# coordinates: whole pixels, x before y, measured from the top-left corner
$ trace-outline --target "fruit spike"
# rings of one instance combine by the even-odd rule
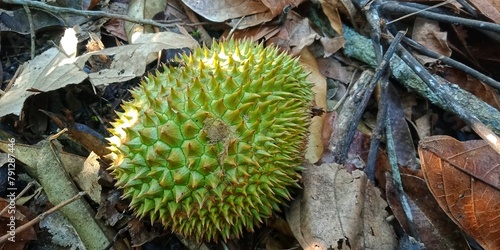
[[[245,40],[241,41],[232,40],[213,44],[212,48],[197,48],[189,55],[183,55],[176,59],[180,67],[165,66],[162,73],[147,76],[140,86],[131,90],[132,100],[123,102],[123,113],[117,112],[119,118],[112,123],[110,131],[113,136],[109,138],[111,153],[107,156],[112,162],[110,169],[117,182],[116,186],[123,189],[123,197],[131,200],[130,206],[139,218],[148,217],[152,222],[158,221],[177,234],[194,237],[198,240],[217,241],[241,236],[243,229],[253,231],[254,226],[260,226],[275,211],[279,211],[279,205],[290,199],[289,187],[297,187],[310,119],[310,110],[313,97],[310,83],[305,80],[307,75],[297,60],[273,47],[264,47]]]

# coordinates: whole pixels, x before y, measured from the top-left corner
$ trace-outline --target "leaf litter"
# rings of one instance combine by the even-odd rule
[[[207,28],[215,38],[221,34],[273,44],[294,55],[300,55],[302,62],[312,72],[308,79],[316,85],[316,108],[331,112],[314,117],[306,160],[317,165],[306,164],[301,184],[303,188],[290,204],[291,210],[279,215],[276,221],[286,217],[287,222],[276,228],[264,228],[255,232],[255,242],[248,238],[228,242],[228,246],[260,245],[272,250],[274,245],[328,248],[334,246],[350,247],[354,249],[392,249],[410,234],[427,247],[461,248],[467,245],[459,229],[443,230],[451,224],[450,219],[486,249],[496,249],[500,244],[494,230],[499,222],[497,198],[499,194],[497,153],[482,141],[459,142],[452,138],[432,135],[451,134],[458,138],[478,138],[471,131],[470,125],[453,115],[434,106],[424,97],[411,104],[405,102],[415,95],[396,85],[390,96],[400,95],[400,100],[391,98],[389,106],[399,165],[402,173],[402,181],[415,222],[408,221],[389,167],[389,157],[384,149],[386,137],[373,134],[382,93],[377,89],[368,105],[361,120],[349,125],[358,128],[345,163],[331,162],[329,143],[340,138],[329,138],[335,129],[332,121],[339,110],[327,108],[327,102],[337,107],[353,92],[350,88],[366,66],[345,56],[342,49],[351,38],[344,36],[346,22],[355,27],[365,26],[364,10],[357,9],[353,1],[320,2],[301,1],[240,1],[236,0],[200,1],[185,0],[171,3],[148,1],[147,6],[136,0],[136,6],[111,1],[111,6],[136,10],[132,17],[166,21],[177,18],[183,22],[177,25],[177,32],[167,31],[113,19],[101,27],[107,29],[115,40],[113,44],[103,41],[107,46],[76,56],[68,56],[65,49],[52,46],[31,60],[19,63],[17,77],[12,72],[5,77],[12,82],[0,94],[0,140],[15,134],[28,141],[38,141],[26,135],[27,130],[48,136],[51,126],[41,126],[41,119],[25,119],[26,110],[36,111],[38,101],[25,101],[31,96],[44,96],[45,92],[63,90],[66,85],[90,83],[99,96],[106,85],[125,82],[142,77],[161,50],[197,47],[196,33]],[[104,163],[86,153],[87,161],[75,154],[58,152],[62,165],[81,190],[88,191],[93,201],[92,206],[112,229],[131,227],[131,242],[137,247],[154,241],[161,231],[125,216],[126,204],[119,200]],[[441,22],[421,17],[402,21],[412,32],[412,37],[429,49],[451,57],[457,56],[498,79],[497,66],[499,59],[497,44],[489,38],[481,39],[475,30],[458,26],[446,27]],[[439,74],[498,109],[498,90],[458,70],[443,66],[440,59],[426,57],[414,52],[414,56],[422,60],[429,71]],[[361,171],[369,162],[370,135],[382,141],[377,156],[377,186]],[[36,165],[42,147],[18,143],[19,160],[29,169]],[[471,2],[480,15],[498,23],[498,8],[494,1],[476,0]],[[78,101],[89,109],[84,117],[96,118],[99,122],[87,122],[105,136],[105,124],[110,115],[97,112],[83,100]],[[15,11],[2,10],[4,14],[15,13],[8,29],[0,29],[4,33],[28,34],[29,27],[12,25],[27,16],[20,8]],[[263,236],[269,229],[277,235],[287,231],[289,225],[297,241],[283,244],[283,240]],[[40,15],[33,20],[51,20],[47,26],[36,26],[48,29],[62,25],[56,17]],[[442,8],[456,12],[470,10],[453,2]],[[90,62],[97,56],[108,57],[109,63],[101,67]],[[183,4],[205,21],[200,22],[184,14]],[[175,240],[173,235],[171,243],[191,246],[186,239]],[[43,106],[54,113],[62,112],[60,108],[52,107],[50,102]],[[75,119],[82,123],[81,110],[72,109]],[[7,70],[14,61],[2,59],[2,69]],[[425,200],[438,203],[442,210],[436,211]],[[328,95],[334,89],[342,89],[339,95]],[[85,136],[72,140],[84,145]],[[420,160],[413,149],[418,141]],[[1,142],[0,148],[8,152],[8,144]],[[79,39],[89,36],[77,31]],[[87,19],[73,20],[82,25]],[[84,135],[92,136],[85,127]],[[207,242],[203,247],[215,247]],[[283,15],[286,7],[292,10]],[[403,229],[404,234],[392,228]],[[29,175],[37,176],[36,170]]]

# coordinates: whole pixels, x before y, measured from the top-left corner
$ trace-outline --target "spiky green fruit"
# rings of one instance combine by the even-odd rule
[[[306,81],[306,74],[296,59],[271,47],[266,48],[248,41],[231,41],[214,44],[211,49],[199,48],[179,59],[180,67],[165,67],[163,72],[148,76],[139,87],[131,91],[133,99],[122,104],[124,111],[112,125],[110,143],[112,164],[110,168],[117,181],[116,185],[124,190],[123,197],[132,199],[130,205],[140,217],[149,216],[152,222],[159,220],[177,234],[195,237],[199,240],[217,240],[240,236],[244,228],[250,231],[279,209],[279,205],[290,198],[288,187],[297,185],[300,176],[297,172],[301,167],[310,117],[310,109],[313,96],[310,83]]]

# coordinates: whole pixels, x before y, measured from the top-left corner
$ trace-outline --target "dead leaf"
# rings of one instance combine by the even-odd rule
[[[322,9],[322,10],[327,17],[330,22],[331,27],[341,36],[343,36],[342,23],[339,12],[339,8],[343,8],[340,1],[326,1],[322,0],[320,1]]]
[[[84,124],[76,123],[71,114],[69,118],[51,112],[42,110],[40,110],[50,117],[55,124],[61,129],[67,128],[66,134],[73,140],[84,147],[90,152],[95,152],[97,155],[102,157],[110,153],[109,148],[107,150],[108,144],[104,137],[100,134],[96,132]]]
[[[152,19],[158,12],[162,12],[166,9],[167,5],[167,1],[161,0],[130,0],[129,6],[127,15],[131,17],[142,19]],[[154,29],[152,26],[129,22],[125,22],[125,32],[130,43],[136,43],[136,39],[140,36],[146,33],[154,33]]]
[[[36,93],[28,91],[26,90],[33,88],[44,92],[54,90],[65,86],[69,84],[76,84],[81,82],[87,78],[87,74],[73,63],[74,58],[69,58],[63,53],[56,48],[51,48],[32,60],[23,64],[21,73],[10,90],[5,95],[0,98],[0,117],[4,116],[11,113],[19,115],[26,98]]]
[[[407,200],[410,207],[419,240],[430,249],[468,249],[468,244],[461,231],[446,215],[442,210],[436,208],[438,205],[436,201],[432,196],[425,182],[422,178],[413,175],[403,174],[401,176],[404,189],[407,195]],[[390,175],[386,174],[387,181],[386,184],[386,197],[391,209],[395,216],[407,233],[411,232],[402,206],[399,199],[396,195],[396,190]]]
[[[25,249],[26,245],[31,241],[37,239],[36,230],[31,226],[20,232],[14,233],[15,229],[27,223],[35,217],[26,207],[17,205],[14,209],[10,207],[7,210],[0,218],[0,230],[1,234],[9,234],[12,240],[8,240],[4,243],[0,245],[0,249],[19,250]],[[4,209],[7,206],[11,206],[11,200],[0,198],[0,210]],[[23,213],[27,214],[29,216],[25,216]]]
[[[389,94],[388,103],[388,110],[391,112],[388,112],[389,118],[391,122],[393,138],[395,142],[396,148],[397,161],[401,166],[405,166],[413,170],[419,168],[418,163],[416,160],[416,153],[415,148],[411,134],[408,125],[405,118],[404,113],[401,102],[395,88],[391,85],[388,89]]]
[[[297,55],[301,52],[303,48],[312,44],[316,40],[320,38],[320,37],[312,27],[311,27],[309,19],[301,17],[299,14],[291,10],[288,15],[285,24],[281,28],[279,33],[275,37],[271,38],[268,42],[276,45],[282,49],[288,51],[293,55]]]
[[[346,0],[338,0],[332,1],[320,0],[321,6],[323,11],[328,18],[333,28],[338,34],[343,35],[342,26],[339,13],[349,17],[350,21],[355,25],[361,20],[360,16],[358,9],[354,5],[352,1]]]
[[[429,188],[441,207],[453,221],[471,236],[486,249],[498,249],[500,245],[500,200],[500,155],[493,150],[486,142],[480,140],[461,142],[451,137],[445,136],[434,136],[422,139],[419,145],[419,153],[422,164],[422,169]]]
[[[95,85],[107,84],[115,82],[122,82],[144,74],[146,65],[155,59],[157,52],[163,49],[182,48],[193,48],[199,45],[191,36],[169,32],[161,32],[153,34],[144,34],[133,44],[110,48],[90,53],[74,58],[69,58],[63,53],[56,48],[52,48],[30,61],[23,64],[21,72],[13,86],[5,95],[0,98],[0,117],[10,114],[19,115],[25,101],[28,96],[35,94],[34,92],[28,92],[27,89],[36,89],[44,92],[54,90],[70,84],[77,84],[88,78]],[[87,74],[82,70],[91,55],[103,55],[114,56],[114,60],[109,69],[104,69],[98,72]]]
[[[500,110],[500,104],[498,100],[498,95],[496,89],[490,86],[485,84],[461,71],[454,68],[444,68],[440,70],[446,80],[458,85],[461,88],[473,94],[491,106],[496,108],[496,109]]]
[[[28,20],[28,16],[24,9],[21,8],[16,10],[8,10],[0,9],[0,31],[4,32],[8,31],[26,35],[26,34],[30,34],[30,24]],[[57,17],[48,13],[38,10],[32,8],[31,13],[34,27],[32,28],[36,31],[44,28],[57,27],[61,27],[65,26],[64,21]]]
[[[327,249],[335,247],[342,249],[397,249],[397,243],[392,227],[385,220],[388,214],[385,210],[387,203],[380,196],[380,191],[373,186],[362,171],[357,170],[350,174],[340,165],[336,164],[324,164],[320,166],[306,165],[307,170],[303,174],[304,189],[301,197],[293,201],[287,219],[296,238],[304,249]]]
[[[321,36],[320,41],[324,49],[324,56],[325,58],[329,57],[333,54],[340,50],[344,46],[345,42],[345,39],[342,37],[336,37],[332,38],[326,37],[322,37]]]
[[[231,19],[238,18],[245,16],[250,16],[254,14],[261,13],[269,11],[268,7],[260,1],[232,0],[203,0],[205,1],[197,0],[182,0],[182,2],[188,6],[192,10],[198,14],[211,21],[216,22],[223,22]]]
[[[471,4],[482,14],[494,22],[498,24],[500,24],[500,11],[499,13],[500,4],[495,0],[471,0]]]
[[[301,64],[305,66],[306,71],[312,72],[307,76],[307,80],[314,84],[313,89],[314,94],[315,92],[315,106],[326,109],[326,80],[324,76],[319,72],[318,65],[316,59],[312,53],[307,49],[302,50],[300,60]],[[324,149],[322,141],[322,133],[325,116],[316,116],[312,118],[312,122],[309,128],[310,132],[305,157],[309,162],[314,163],[320,159]]]
[[[101,203],[101,192],[102,188],[100,184],[98,183],[99,177],[100,164],[98,160],[99,156],[92,151],[85,161],[83,167],[82,171],[78,174],[76,178],[81,190],[86,191],[90,198],[97,203]]]
[[[262,3],[267,6],[273,15],[274,16],[281,14],[285,6],[289,5],[289,3],[293,9],[305,0],[262,0]]]
[[[449,57],[452,53],[447,43],[447,32],[441,32],[439,24],[437,21],[430,20],[422,18],[416,18],[414,23],[412,37],[415,41],[421,44],[427,48],[442,55]],[[436,59],[421,55],[416,55],[416,58],[420,60],[423,64],[436,62],[439,59]]]
[[[348,69],[348,68],[342,65],[339,61],[332,57],[327,57],[329,58],[321,58],[317,59],[320,70],[323,75],[329,78],[331,78],[339,81],[342,83],[346,84],[350,82],[351,81],[353,72],[349,70]]]

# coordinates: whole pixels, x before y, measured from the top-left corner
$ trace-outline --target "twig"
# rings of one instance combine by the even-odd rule
[[[67,205],[77,200],[86,194],[83,190],[76,195],[70,199],[60,203],[52,208],[43,213],[39,215],[35,218],[27,223],[15,229],[15,234],[17,234],[34,225],[42,220],[47,216]],[[7,234],[1,237],[0,238],[0,244],[6,242],[7,240],[10,236],[11,235]]]
[[[245,15],[241,17],[240,17],[238,21],[230,31],[227,36],[227,38],[231,39],[234,33],[242,21],[245,19],[246,15]]]
[[[394,141],[392,127],[390,119],[390,110],[387,110],[386,125],[387,147],[389,162],[391,166],[392,180],[396,189],[397,196],[399,199],[404,212],[407,219],[410,230],[410,235],[417,239],[418,239],[418,235],[417,231],[415,227],[414,221],[410,206],[409,207],[408,199],[404,191],[402,184],[401,175],[399,169],[397,157],[396,148]]]
[[[34,59],[35,55],[35,40],[36,38],[35,33],[33,20],[31,12],[28,6],[27,5],[23,5],[23,7],[26,12],[28,19],[30,30],[31,49],[31,59]]]
[[[404,47],[400,45],[398,49],[398,54],[401,58],[427,85],[431,90],[445,102],[447,103],[447,106],[465,122],[499,154],[500,154],[500,138],[487,127],[472,113],[467,110],[458,103],[453,101],[449,94],[442,89],[436,79],[426,70],[424,68]]]
[[[65,13],[78,15],[83,16],[101,17],[121,19],[130,22],[143,24],[156,26],[161,27],[175,27],[174,23],[178,23],[182,20],[176,19],[163,22],[157,22],[153,20],[149,19],[145,19],[133,18],[129,16],[125,15],[114,14],[102,11],[95,11],[79,10],[70,8],[53,6],[38,1],[22,0],[2,0],[3,3],[11,4],[24,5],[31,7],[40,9],[49,12],[59,14]]]
[[[383,97],[382,95],[380,99],[380,103],[384,103],[386,104],[381,106],[377,115],[377,126],[375,131],[373,131],[372,136],[369,155],[372,154],[372,163],[367,165],[365,171],[367,174],[368,178],[374,182],[375,178],[375,164],[378,147],[383,131],[387,109],[387,102],[385,102],[387,96],[388,80],[388,76],[385,76],[381,84]],[[403,32],[398,32],[395,39],[392,42],[384,56],[380,64],[377,68],[376,73],[372,80],[378,82],[379,80],[386,71],[389,65],[390,60],[394,54],[394,53],[404,34]]]
[[[196,27],[198,30],[200,34],[200,36],[201,44],[205,44],[206,46],[211,47],[212,42],[212,38],[211,37],[202,25],[196,25]],[[186,14],[190,20],[190,21],[195,23],[199,23],[199,20],[194,12],[189,8],[181,1],[180,3],[182,6]]]
[[[369,70],[365,70],[357,81],[351,84],[353,85],[352,89],[346,94],[347,98],[343,104],[334,122],[332,132],[329,143],[329,149],[333,158],[331,161],[341,165],[346,162],[348,150],[356,131],[357,125],[361,117],[367,103],[376,84],[372,84],[372,74]]]
[[[487,30],[496,32],[500,34],[500,25],[498,24],[470,19],[463,18],[447,15],[439,14],[428,11],[421,11],[420,9],[401,5],[397,2],[385,2],[380,6],[380,10],[386,13],[397,14],[395,13],[406,14],[415,13],[416,16],[422,17],[442,22],[474,28],[481,30]]]
[[[455,60],[430,50],[413,40],[408,37],[403,38],[403,42],[407,44],[422,54],[433,58],[438,59],[445,64],[451,66],[464,72],[479,80],[480,81],[485,83],[498,90],[500,90],[500,82],[497,81],[485,75],[474,69],[470,68],[470,67]]]
[[[29,182],[23,190],[15,197],[14,201],[16,201],[21,197],[34,185],[34,181],[30,182]],[[0,216],[4,214],[8,209],[9,206],[4,207],[0,212]]]
[[[387,22],[387,25],[401,20],[412,16],[422,12],[427,11],[431,9],[437,8],[441,6],[445,5],[451,2],[451,0],[447,0],[447,1],[442,2],[435,5],[429,6],[423,9],[421,9],[415,12],[411,13],[408,14],[393,20],[389,22]]]
[[[464,109],[473,114],[496,133],[500,135],[500,112],[475,96],[468,92],[452,84],[442,84],[438,86],[444,92],[449,93],[453,100],[461,105]],[[447,110],[454,112],[447,102],[440,96],[435,93],[398,57],[394,56],[391,60],[391,67],[393,76],[402,84],[408,88],[427,98],[430,102]],[[364,62],[374,68],[377,68],[372,42],[368,39],[355,32],[353,29],[347,26],[343,26],[346,43],[344,47],[344,53],[348,56],[355,58]],[[426,71],[423,67],[419,70]]]

